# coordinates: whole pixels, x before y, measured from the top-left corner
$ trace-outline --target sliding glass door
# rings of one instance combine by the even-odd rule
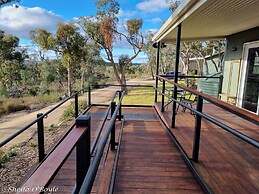
[[[259,42],[254,42],[256,43],[245,44],[244,49],[243,59],[241,71],[240,87],[239,90],[238,103],[239,107],[243,108],[254,113],[259,114]]]

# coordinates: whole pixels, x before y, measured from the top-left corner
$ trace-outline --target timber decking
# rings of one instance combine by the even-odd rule
[[[236,137],[217,126],[202,118],[202,125],[200,145],[200,149],[199,162],[194,164],[206,182],[214,193],[252,193],[250,194],[259,193],[259,150]],[[192,158],[192,149],[194,134],[195,119],[194,116],[190,115],[189,111],[183,112],[179,110],[176,116],[176,128],[170,128],[171,118],[171,110],[169,107],[164,113],[160,113],[167,123],[167,125],[186,152],[189,157]],[[239,117],[225,111],[211,104],[204,104],[204,112],[214,118],[247,135],[258,141],[259,139],[259,129],[257,125],[250,123]],[[156,103],[156,107],[158,111],[160,110],[160,104]]]
[[[115,189],[114,193],[156,193],[160,194],[165,193],[203,193],[200,187],[189,170],[181,156],[165,130],[157,119],[149,120],[131,120],[126,119],[125,126],[123,130],[122,142],[118,166],[115,183]]]
[[[167,134],[166,130],[162,127],[153,109],[151,108],[123,108],[123,113],[126,119],[122,140],[122,145],[119,160],[119,164],[115,184],[115,193],[198,193],[203,193],[203,192],[184,162],[179,153]],[[71,193],[75,182],[75,153],[72,154],[51,183],[50,187],[57,186],[59,189],[57,193]],[[109,162],[102,170],[103,177],[98,177],[99,180],[95,181],[92,193],[108,193],[107,183],[103,183],[103,181],[109,182],[111,174],[112,166]],[[93,133],[91,134],[92,141],[95,135],[96,130],[105,111],[104,109],[94,107],[89,111],[92,118],[91,128]],[[109,160],[111,157],[114,162],[114,153],[112,151],[108,156]]]

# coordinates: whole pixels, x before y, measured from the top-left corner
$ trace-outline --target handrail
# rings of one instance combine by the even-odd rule
[[[93,154],[93,153],[96,147],[102,131],[104,126],[106,122],[111,108],[111,103],[110,104],[109,107],[107,109],[103,120],[97,132],[97,134],[93,142],[90,153],[91,153],[92,156]],[[113,96],[111,101],[112,103],[113,102],[116,96],[118,91],[116,92],[115,92]]]
[[[234,129],[203,113],[202,114],[203,100],[206,100],[217,106],[218,106],[226,110],[230,111],[235,114],[241,116],[245,117],[246,119],[258,125],[259,125],[258,121],[258,117],[253,118],[253,115],[249,114],[246,113],[245,116],[242,114],[244,110],[239,110],[238,108],[233,110],[232,111],[232,106],[222,101],[220,101],[206,94],[199,92],[198,91],[188,87],[173,82],[167,79],[160,76],[156,76],[159,78],[163,80],[163,85],[162,92],[157,89],[159,88],[155,88],[155,90],[162,94],[162,111],[163,113],[163,108],[164,96],[165,96],[176,103],[188,109],[196,114],[195,133],[194,137],[193,154],[193,160],[197,162],[198,161],[199,145],[200,138],[201,122],[201,118],[204,118],[209,121],[215,124],[223,129],[227,131],[244,141],[257,148],[259,148],[259,142],[252,138]],[[165,80],[166,81],[172,84],[176,87],[182,88],[183,89],[194,94],[198,97],[198,101],[197,108],[195,109],[183,103],[164,93],[165,84]]]
[[[4,146],[5,145],[11,141],[19,135],[28,129],[35,124],[42,120],[46,117],[52,112],[62,105],[63,104],[69,100],[75,97],[75,99],[78,99],[78,94],[83,91],[87,89],[88,88],[83,88],[79,90],[74,92],[73,94],[65,99],[59,103],[54,107],[45,113],[40,115],[37,119],[36,119],[19,130],[1,142],[0,143],[0,147]],[[79,107],[74,107],[77,108]]]
[[[157,76],[157,77],[170,83],[189,92],[190,92],[197,96],[201,96],[203,99],[208,101],[219,107],[232,113],[242,117],[251,122],[257,125],[259,125],[259,117],[256,115],[244,110],[229,104],[225,102],[212,97],[204,93],[198,91],[194,89],[188,87],[181,84],[175,83],[172,81],[166,78],[159,76]]]
[[[105,87],[112,86],[116,86],[125,87],[123,86],[128,87],[126,86],[133,87],[154,87],[150,85],[133,84],[91,84],[91,86],[101,86]]]
[[[89,168],[86,176],[83,183],[79,193],[81,194],[90,193],[92,187],[98,170],[98,167],[100,163],[103,153],[106,143],[114,125],[114,123],[117,117],[117,112],[118,114],[122,101],[124,94],[125,96],[125,91],[123,91],[118,103],[109,123],[97,148],[95,155]]]
[[[177,100],[176,100],[170,96],[159,91],[160,90],[154,89],[156,90],[162,95],[166,96],[168,98],[173,101],[174,101],[184,107],[188,109],[192,112],[193,112],[198,115],[213,123],[236,136],[250,144],[256,147],[257,148],[259,148],[259,142],[248,136],[228,126],[205,114],[200,112],[193,108]]]
[[[222,77],[220,76],[194,76],[182,75],[178,75],[178,78],[208,78],[206,79],[210,78],[215,79],[219,79]],[[174,76],[172,75],[159,75],[156,77],[170,78],[174,78]]]

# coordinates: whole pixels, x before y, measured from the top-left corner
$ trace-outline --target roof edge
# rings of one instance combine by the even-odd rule
[[[197,9],[204,3],[208,0],[184,0],[180,5],[172,14],[164,24],[154,36],[152,39],[153,42],[159,42],[167,33],[175,28],[186,18]]]

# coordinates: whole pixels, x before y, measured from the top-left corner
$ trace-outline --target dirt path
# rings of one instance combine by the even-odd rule
[[[0,143],[5,139],[13,134],[17,131],[31,122],[36,119],[38,113],[44,113],[53,108],[57,104],[54,104],[34,112],[21,111],[21,112],[14,113],[4,116],[0,120]],[[73,100],[70,100],[51,113],[50,113],[48,117],[44,119],[44,125],[45,129],[50,127],[52,125],[56,126],[60,124],[60,120],[61,116],[64,111],[69,105]],[[118,89],[118,87],[109,87],[107,88],[99,89],[92,92],[92,103],[103,103],[109,101],[114,93],[114,91]],[[5,146],[0,149],[8,149],[22,142],[26,141],[35,133],[36,129],[36,125],[33,126],[10,142]],[[154,80],[142,79],[135,79],[127,81],[127,84],[137,84],[154,83]],[[87,99],[87,95],[82,95],[84,96],[80,96],[79,100],[83,99]]]

